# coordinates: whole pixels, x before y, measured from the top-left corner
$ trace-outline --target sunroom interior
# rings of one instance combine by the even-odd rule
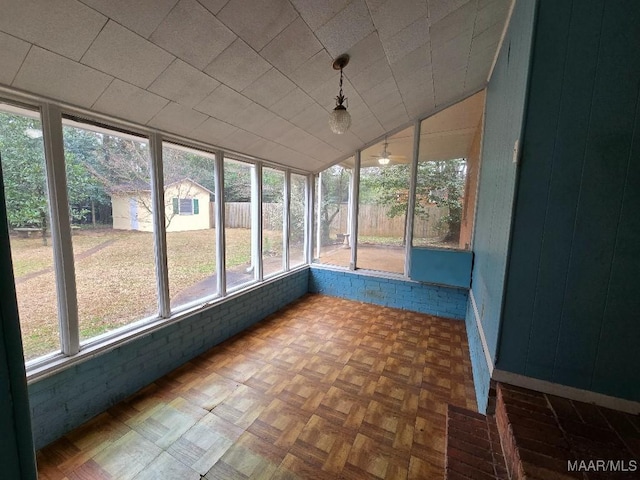
[[[1,467],[13,478],[37,478],[36,449],[50,459],[77,429],[183,365],[191,365],[216,347],[243,355],[240,347],[224,347],[268,318],[287,322],[292,314],[313,325],[305,312],[340,297],[340,308],[373,316],[420,314],[431,330],[465,333],[449,352],[465,359],[461,366],[474,390],[465,392],[463,377],[442,378],[453,392],[459,379],[460,405],[493,419],[497,403],[543,394],[557,414],[556,398],[566,399],[587,425],[586,404],[622,439],[623,462],[640,455],[640,360],[634,343],[640,336],[637,273],[640,269],[638,209],[640,61],[633,47],[640,42],[640,8],[636,2],[590,1],[587,9],[570,0],[372,1],[317,2],[304,0],[115,2],[97,0],[7,1],[0,19],[0,156],[4,202],[0,222],[2,294],[2,426],[6,426]],[[403,461],[357,457],[358,432],[334,475],[369,475],[374,478],[459,478],[473,463],[436,460],[419,451],[420,414],[411,427],[414,442]],[[296,447],[294,438],[268,478],[316,478],[313,460],[285,463]],[[346,133],[333,133],[328,121],[343,91],[351,121]],[[438,410],[434,438],[444,440],[447,405]],[[211,464],[195,478],[221,478]],[[75,460],[59,472],[82,474]],[[503,458],[509,472],[528,469]],[[350,60],[339,70],[333,61],[345,53]],[[492,478],[502,478],[493,456]],[[421,393],[416,408],[427,411]]]

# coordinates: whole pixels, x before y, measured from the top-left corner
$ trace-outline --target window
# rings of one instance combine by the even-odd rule
[[[405,238],[411,162],[413,147],[413,134],[414,128],[410,127],[362,151],[361,158],[359,193],[357,255],[357,268],[377,270],[404,274],[406,245]]]
[[[157,329],[163,320],[189,307],[199,305],[304,263],[307,249],[307,176],[263,165],[238,154],[224,155],[224,162],[211,153],[188,146],[163,141],[161,134],[150,134],[154,143],[142,134],[70,114],[54,104],[43,105],[41,114],[37,109],[0,102],[0,159],[20,320],[27,367],[44,373],[49,367],[58,368],[58,354],[72,356],[88,348],[109,348],[110,342],[146,328]],[[352,166],[345,169],[336,189],[331,181],[331,200],[348,214]],[[336,232],[350,228],[348,224],[331,228]],[[152,154],[161,145],[161,155],[156,160]],[[225,271],[218,269],[224,259]]]
[[[175,215],[195,215],[199,214],[199,198],[180,198],[174,197],[172,200],[173,205],[172,214]]]
[[[316,199],[316,231],[314,261],[318,263],[349,267],[351,259],[351,221],[352,183],[354,158],[352,157],[342,163],[334,166],[322,172],[318,176]]]
[[[290,202],[290,219],[289,242],[289,257],[290,267],[299,266],[305,262],[305,238],[306,226],[305,219],[307,210],[306,193],[307,180],[305,176],[293,173],[291,175]]]
[[[214,196],[215,186],[215,155],[171,143],[163,143],[163,166],[165,209],[165,219],[170,305],[172,312],[184,306],[218,294],[216,257],[215,206]]]
[[[484,93],[481,92],[421,122],[420,144],[417,170],[413,233],[413,246],[457,249],[469,249],[471,244],[477,182],[480,158],[480,141],[482,129],[482,114]]]
[[[148,317],[157,316],[158,310],[154,247],[153,200],[151,185],[151,161],[147,139],[69,118],[63,118],[63,131],[67,190],[72,226],[72,238],[77,294],[78,320],[80,341],[87,340],[97,335]]]
[[[263,276],[266,277],[284,271],[284,258],[283,254],[284,246],[284,234],[283,229],[285,225],[284,216],[285,174],[281,171],[265,167],[262,171],[262,244]]]
[[[225,238],[226,283],[228,292],[258,280],[258,263],[260,259],[258,247],[259,233],[258,217],[256,216],[259,179],[254,165],[234,158],[225,157],[224,162]]]
[[[42,127],[39,112],[0,103],[0,160],[3,176],[6,205],[10,234],[10,242],[25,360],[29,360],[48,353],[60,350],[60,345],[57,314],[57,297],[51,229],[51,219],[46,176]]]

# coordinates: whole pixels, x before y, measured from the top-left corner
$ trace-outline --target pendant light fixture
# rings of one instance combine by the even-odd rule
[[[340,87],[338,96],[336,98],[336,106],[329,116],[329,125],[333,133],[338,134],[344,134],[349,128],[351,124],[351,117],[344,103],[348,104],[347,99],[343,94],[342,85],[343,87],[343,68],[349,63],[349,55],[344,54],[337,57],[333,63],[333,70],[340,70]]]
[[[387,137],[385,135],[383,150],[378,158],[378,163],[381,165],[388,165],[390,162],[390,158],[391,152],[387,151],[388,145]]]

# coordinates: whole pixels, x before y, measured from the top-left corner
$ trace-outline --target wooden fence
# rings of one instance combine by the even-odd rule
[[[359,209],[358,230],[360,236],[392,237],[403,238],[405,230],[405,221],[404,216],[392,217],[387,216],[388,207],[379,205],[360,205]],[[445,208],[440,208],[431,204],[427,209],[428,219],[417,218],[414,224],[414,238],[429,239],[437,239],[446,233],[441,224],[440,219],[447,213]],[[251,228],[251,207],[249,202],[227,202],[225,206],[225,227],[230,228]],[[277,231],[282,229],[283,221],[282,210],[284,206],[280,203],[264,203],[263,208],[263,229]],[[330,230],[332,235],[339,233],[347,233],[348,205],[342,204],[338,213],[333,220]],[[214,206],[212,202],[210,212],[214,211]],[[212,219],[211,225],[215,224]]]

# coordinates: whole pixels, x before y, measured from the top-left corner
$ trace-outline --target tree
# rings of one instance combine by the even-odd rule
[[[320,214],[321,245],[327,245],[331,243],[331,225],[345,203],[348,202],[351,174],[351,170],[345,168],[339,165],[336,165],[322,172],[321,177],[321,196],[319,204]]]
[[[462,212],[464,187],[466,179],[466,159],[454,159],[452,160],[419,162],[416,183],[415,215],[424,219],[428,219],[429,205],[435,205],[440,208],[446,209],[446,214],[439,219],[440,227],[445,233],[444,242],[456,241],[459,237]],[[407,213],[409,168],[409,164],[398,164],[385,167],[370,167],[362,171],[360,190],[360,203],[377,203],[388,206],[387,215],[392,218]]]
[[[41,229],[43,240],[46,244],[49,213],[47,197],[44,154],[42,138],[37,138],[37,132],[41,131],[40,122],[35,119],[7,113],[0,112],[0,149],[5,187],[8,220],[11,228],[28,227]]]

